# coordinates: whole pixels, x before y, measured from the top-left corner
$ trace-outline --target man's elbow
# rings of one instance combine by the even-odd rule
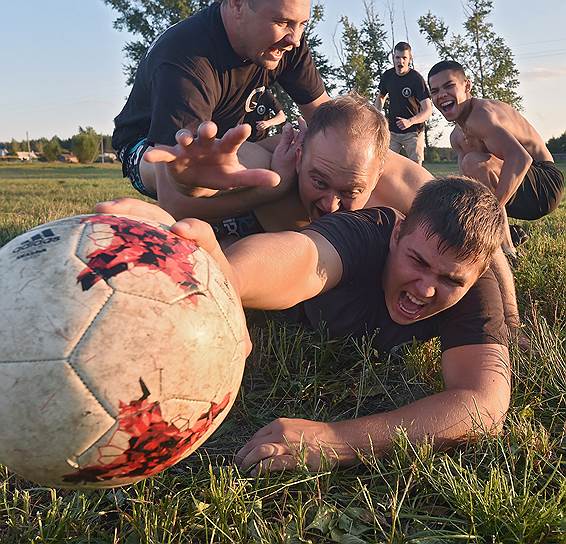
[[[469,415],[467,438],[479,438],[486,435],[493,436],[499,436],[503,430],[507,412],[510,404],[510,393],[509,391],[486,394],[479,394],[471,391],[467,393],[466,409]]]

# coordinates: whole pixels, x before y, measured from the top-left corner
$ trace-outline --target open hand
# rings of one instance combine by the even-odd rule
[[[262,471],[280,471],[294,469],[303,462],[309,470],[320,471],[324,466],[323,458],[331,466],[346,460],[356,459],[352,449],[338,438],[332,428],[332,424],[301,419],[279,418],[259,430],[252,438],[236,455],[236,463],[244,470],[251,469],[251,473],[256,475]]]
[[[270,170],[264,169],[247,169],[239,162],[237,151],[250,134],[251,127],[245,124],[229,129],[220,139],[216,139],[217,127],[215,123],[208,121],[198,126],[196,138],[189,129],[181,129],[176,134],[177,145],[172,146],[158,145],[145,152],[144,160],[150,163],[166,163],[170,177],[178,191],[189,196],[193,195],[198,188],[205,188],[222,190],[240,187],[254,186],[275,187],[279,182],[279,176]]]

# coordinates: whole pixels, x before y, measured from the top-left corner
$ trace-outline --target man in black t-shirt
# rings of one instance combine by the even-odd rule
[[[488,265],[500,244],[503,220],[501,209],[490,190],[469,178],[448,178],[430,181],[420,189],[406,218],[388,207],[328,214],[299,232],[258,234],[234,243],[223,254],[208,224],[191,218],[178,222],[171,229],[179,235],[196,240],[217,261],[238,292],[244,307],[264,309],[294,309],[287,317],[315,328],[324,321],[332,335],[350,334],[356,337],[376,331],[377,348],[386,350],[403,343],[440,336],[444,390],[397,409],[352,420],[327,423],[296,419],[278,419],[258,431],[235,457],[242,468],[281,470],[294,467],[302,455],[308,467],[317,470],[321,463],[321,450],[329,460],[345,465],[357,462],[357,451],[379,455],[390,450],[398,427],[405,427],[411,441],[421,441],[432,437],[438,448],[456,444],[479,433],[500,431],[510,400],[510,367],[506,339],[507,335],[499,286]],[[104,203],[96,211],[108,213],[132,213],[170,224],[173,220],[164,210],[140,201],[134,210],[131,202]]]
[[[211,190],[198,188],[199,169],[191,167],[191,149],[184,146],[202,121],[215,121],[220,135],[241,122],[246,112],[251,111],[251,104],[276,80],[297,103],[302,114],[307,117],[328,97],[303,35],[304,27],[310,15],[310,0],[224,0],[215,3],[171,27],[156,39],[139,65],[131,93],[123,109],[115,119],[113,142],[123,164],[124,175],[130,177],[134,187],[144,194],[159,199],[160,203],[182,198],[178,191],[189,196],[209,195]],[[244,172],[238,182],[242,185],[276,185],[277,175],[265,173],[263,177]]]
[[[394,49],[393,55],[394,67],[383,73],[379,85],[379,94],[374,104],[382,111],[387,95],[389,98],[388,122],[391,134],[390,149],[399,153],[403,148],[409,158],[421,165],[424,159],[424,124],[432,114],[432,106],[429,93],[425,82],[421,75],[411,67],[412,55],[410,44],[404,42],[399,42]]]
[[[252,130],[250,135],[248,141],[253,142],[257,142],[264,139],[270,135],[270,128],[278,126],[286,121],[286,115],[280,103],[270,90],[266,90],[258,99],[253,110],[245,115],[243,122],[249,124]]]

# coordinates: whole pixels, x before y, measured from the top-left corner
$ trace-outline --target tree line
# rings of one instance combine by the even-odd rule
[[[43,137],[36,139],[24,140],[20,141],[13,139],[8,142],[0,142],[0,147],[4,147],[7,151],[9,155],[16,156],[18,152],[24,152],[31,151],[47,161],[54,161],[59,160],[65,153],[72,153],[82,163],[90,163],[94,162],[102,151],[107,152],[112,151],[111,135],[98,134],[93,127],[79,127],[78,133],[67,139],[62,139],[55,135],[50,139]]]
[[[440,59],[456,60],[462,64],[473,84],[473,92],[477,97],[502,100],[521,110],[522,98],[518,93],[519,75],[512,51],[502,36],[497,34],[490,20],[494,2],[490,0],[463,0],[464,20],[461,32],[453,33],[441,17],[429,11],[416,19],[419,30],[429,44],[433,45]],[[316,30],[325,17],[323,2],[315,1],[305,35],[315,62],[329,92],[344,92],[355,91],[371,100],[375,100],[381,75],[391,64],[391,53],[395,42],[393,6],[388,3],[389,12],[383,15],[378,12],[372,0],[362,0],[364,8],[362,23],[356,24],[345,14],[340,19],[340,34],[333,40],[338,56],[338,64],[333,64],[323,50],[323,43]],[[124,69],[128,84],[132,84],[137,66],[154,40],[170,26],[217,0],[102,0],[118,13],[113,25],[118,31],[127,31],[136,38],[124,45],[125,61]],[[42,138],[30,142],[31,150],[38,151],[51,160],[65,150],[73,151],[82,162],[89,162],[89,156],[96,157],[102,136],[105,150],[111,150],[110,136],[97,135],[92,127],[79,128],[79,133],[68,140]],[[274,91],[289,119],[297,118],[298,110],[286,93],[276,85]],[[436,111],[426,125],[427,147],[432,146],[439,137],[431,138],[431,134],[438,128],[440,117]],[[548,143],[551,153],[566,153],[566,133],[557,138],[551,138]],[[27,150],[27,142],[11,141],[7,145],[9,151]]]

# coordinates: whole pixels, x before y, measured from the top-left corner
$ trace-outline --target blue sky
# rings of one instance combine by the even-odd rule
[[[123,60],[122,47],[129,37],[112,27],[116,14],[100,0],[29,0],[25,2],[3,2],[0,8],[0,43],[2,76],[0,91],[0,141],[26,138],[26,130],[31,138],[58,136],[65,138],[77,132],[79,126],[92,126],[99,132],[112,133],[113,118],[123,106],[128,90],[122,70]],[[564,97],[566,90],[566,34],[563,27],[566,16],[566,2],[562,0],[541,0],[536,3],[519,0],[494,0],[494,11],[491,19],[497,31],[514,51],[521,82],[520,92],[524,99],[524,114],[546,139],[566,132],[566,107]],[[407,39],[412,43],[415,56],[415,67],[424,74],[438,59],[434,51],[419,34],[416,20],[428,10],[444,18],[451,30],[460,32],[464,17],[462,4],[453,0],[374,0],[375,7],[384,21],[388,21],[388,6],[393,5],[396,24],[395,40]],[[338,18],[346,12],[353,22],[359,23],[363,17],[363,0],[328,0],[324,3],[326,18],[319,28],[326,54],[336,61],[333,35],[339,36]],[[447,129],[442,142],[446,144]]]

